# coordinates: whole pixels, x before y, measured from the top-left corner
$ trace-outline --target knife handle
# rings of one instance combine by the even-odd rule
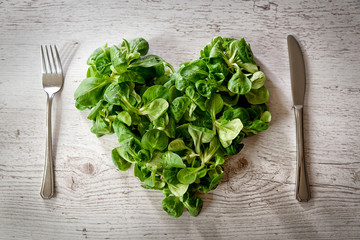
[[[296,199],[301,202],[302,201],[307,201],[311,198],[308,177],[306,169],[304,153],[304,149],[303,126],[303,106],[295,105],[294,108],[296,124],[296,143],[297,149],[296,156],[297,160],[296,177]]]

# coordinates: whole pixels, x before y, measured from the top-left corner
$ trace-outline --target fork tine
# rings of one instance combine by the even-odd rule
[[[62,74],[62,67],[58,51],[56,47],[56,45],[54,45],[55,52],[56,58],[55,64],[57,69],[58,74]]]
[[[47,57],[47,60],[50,72],[51,73],[53,73],[52,67],[50,61],[50,59],[48,49],[46,44],[45,46],[46,53]]]
[[[46,64],[45,63],[45,59],[43,47],[41,44],[41,48],[42,62],[42,73],[45,74],[47,73]]]
[[[52,63],[53,70],[54,69],[53,73],[57,73],[57,68],[56,67],[55,60],[52,47],[50,44],[49,48],[50,46],[51,60],[53,61],[49,61]]]

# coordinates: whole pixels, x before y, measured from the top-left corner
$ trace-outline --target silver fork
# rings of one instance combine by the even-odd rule
[[[42,64],[42,82],[44,91],[47,93],[47,117],[46,121],[47,129],[46,145],[45,158],[45,163],[43,176],[41,189],[40,194],[43,199],[50,199],[54,194],[54,173],[53,169],[52,148],[52,138],[51,115],[52,101],[55,94],[61,90],[64,81],[62,72],[62,68],[59,55],[56,46],[52,47],[50,44],[48,51],[48,46],[44,45],[46,46],[41,46]]]

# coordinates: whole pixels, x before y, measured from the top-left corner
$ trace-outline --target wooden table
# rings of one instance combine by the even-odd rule
[[[0,1],[0,195],[0,239],[7,239],[266,239],[360,239],[360,233],[360,97],[360,54],[360,4],[358,0],[332,1],[287,1],[283,0],[263,1],[199,1],[195,0],[177,1],[154,0],[134,1],[36,1],[6,1]],[[270,129],[246,140],[244,150],[225,165],[226,174],[220,186],[204,196],[204,207],[198,218],[191,217],[186,211],[180,219],[170,218],[161,208],[162,196],[160,192],[143,189],[132,171],[119,172],[111,161],[110,151],[117,145],[116,136],[97,138],[89,131],[91,123],[86,117],[88,112],[79,112],[74,106],[73,94],[86,72],[86,59],[94,49],[106,43],[115,44],[126,38],[144,37],[150,42],[150,53],[159,55],[175,66],[198,57],[201,48],[216,35],[239,38],[244,37],[250,42],[257,61],[269,79],[266,84],[271,94],[269,105],[273,118]],[[306,204],[295,201],[295,127],[291,101],[290,79],[286,38],[289,33],[295,35],[304,49],[308,80],[305,105],[305,150],[313,199]],[[45,136],[45,108],[46,96],[42,89],[40,74],[40,45],[52,43],[58,46],[66,74],[64,89],[54,100],[53,123],[56,196],[50,200],[43,200],[39,194],[44,162]]]

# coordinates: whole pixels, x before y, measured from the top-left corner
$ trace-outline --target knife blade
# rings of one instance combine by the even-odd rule
[[[296,199],[299,201],[308,201],[311,197],[309,184],[305,162],[304,149],[303,119],[304,98],[305,94],[306,82],[306,77],[305,66],[303,56],[300,45],[297,41],[294,36],[290,35],[287,38],[288,45],[289,61],[292,93],[294,113],[295,113],[296,131],[296,144],[297,148],[296,155],[297,164],[296,171]]]

